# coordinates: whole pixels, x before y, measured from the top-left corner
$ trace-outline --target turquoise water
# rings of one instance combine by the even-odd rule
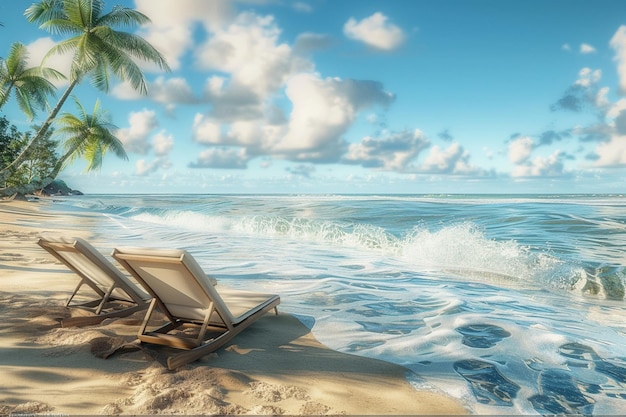
[[[325,344],[334,349],[398,363],[410,370],[407,377],[416,387],[449,393],[476,414],[624,414],[626,407],[626,338],[625,301],[626,197],[613,195],[565,195],[543,196],[472,195],[358,196],[335,195],[92,195],[58,200],[54,206],[64,211],[98,213],[95,238],[102,249],[125,245],[184,248],[190,251],[208,272],[225,285],[281,294],[282,310],[295,315]]]

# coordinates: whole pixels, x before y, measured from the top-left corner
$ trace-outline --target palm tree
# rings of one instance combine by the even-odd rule
[[[54,179],[66,164],[82,157],[87,161],[86,171],[94,170],[101,167],[105,154],[111,151],[117,156],[123,159],[128,159],[122,143],[112,132],[118,128],[110,122],[109,114],[101,110],[99,100],[97,100],[92,113],[88,114],[80,103],[75,99],[79,111],[77,115],[65,113],[58,118],[55,123],[58,127],[54,134],[64,136],[64,144],[65,154],[60,158],[50,176]]]
[[[109,13],[103,14],[104,0],[43,0],[27,8],[25,15],[30,22],[39,23],[41,28],[56,34],[72,35],[73,36],[59,43],[49,51],[46,57],[58,53],[73,53],[73,58],[69,76],[69,85],[33,139],[20,155],[8,166],[0,170],[0,183],[9,170],[23,161],[29,151],[43,136],[49,128],[72,91],[85,77],[90,77],[94,86],[103,91],[108,92],[111,73],[121,80],[129,82],[131,86],[143,94],[147,93],[146,81],[143,73],[135,60],[155,63],[161,69],[169,72],[169,67],[160,53],[144,39],[132,33],[115,30],[116,26],[133,27],[150,22],[147,16],[133,9],[119,6],[115,6]]]
[[[47,95],[55,95],[56,89],[50,79],[52,78],[61,79],[65,77],[54,69],[42,67],[33,67],[27,68],[28,52],[26,46],[18,42],[12,44],[8,57],[5,59],[0,58],[0,109],[4,106],[13,92],[20,108],[27,116],[31,121],[34,117],[36,112],[36,108],[45,109],[47,105]]]

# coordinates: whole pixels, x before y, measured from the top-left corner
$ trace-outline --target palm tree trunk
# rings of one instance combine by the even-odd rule
[[[58,160],[50,174],[48,174],[46,179],[49,179],[54,180],[60,172],[64,167],[65,163],[72,153],[71,151],[68,151]],[[49,184],[45,184],[44,187],[47,185]]]
[[[74,80],[70,84],[47,118],[28,145],[24,149],[16,158],[15,160],[5,167],[0,170],[0,184],[4,183],[10,175],[10,171],[15,167],[18,167],[26,158],[28,154],[39,142],[44,136],[49,129],[60,110],[74,88],[78,84],[78,80]],[[5,195],[5,189],[0,189],[1,194]]]

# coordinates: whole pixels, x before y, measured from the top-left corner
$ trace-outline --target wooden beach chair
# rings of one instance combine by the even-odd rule
[[[104,319],[114,317],[124,317],[147,308],[150,296],[134,283],[89,243],[81,238],[54,237],[47,236],[39,238],[38,244],[80,277],[80,281],[66,303],[67,308],[79,308],[91,312],[93,315],[71,317],[61,321],[61,327],[94,325],[101,323]],[[84,284],[97,294],[97,298],[86,301],[71,303]]]
[[[113,252],[112,256],[132,274],[135,278],[153,297],[138,335],[141,342],[163,345],[184,350],[167,358],[167,367],[172,370],[196,360],[218,349],[273,308],[277,314],[277,305],[281,302],[278,295],[262,294],[245,291],[222,289],[218,291],[191,254],[183,250],[172,249],[117,248]],[[166,316],[166,324],[152,331],[146,330],[156,307]],[[193,336],[179,331],[179,329],[195,329]]]

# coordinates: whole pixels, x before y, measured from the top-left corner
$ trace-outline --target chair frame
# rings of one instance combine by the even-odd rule
[[[61,320],[61,327],[97,325],[107,318],[117,318],[126,317],[136,312],[144,310],[148,307],[150,299],[147,295],[142,295],[139,288],[129,281],[125,275],[85,240],[78,238],[54,238],[40,237],[36,243],[78,276],[80,280],[74,290],[65,303],[65,307],[81,309],[89,312],[94,315],[72,317]],[[81,255],[107,275],[112,281],[111,285],[103,290],[87,273],[62,256],[61,252],[71,252]],[[98,298],[88,301],[71,304],[81,289],[85,285],[97,294]],[[115,297],[114,293],[115,289],[121,290],[127,295],[127,299]]]
[[[194,263],[193,257],[185,251],[177,258],[154,255],[150,255],[147,248],[145,254],[136,254],[124,253],[124,248],[115,248],[112,255],[144,288],[153,297],[143,322],[138,332],[138,339],[142,342],[161,345],[184,350],[167,358],[168,369],[172,370],[199,359],[220,348],[256,321],[259,317],[272,310],[278,315],[277,307],[280,303],[280,297],[268,295],[266,302],[259,305],[246,317],[236,322],[232,322],[228,317],[229,313],[221,309],[225,304],[216,290],[214,294],[204,293],[210,301],[202,321],[180,318],[171,313],[159,296],[153,289],[131,265],[132,261],[154,261],[164,263],[175,263],[183,266],[187,275],[197,281],[206,278],[206,284],[213,287],[207,276],[199,277],[190,269],[186,262],[188,258]],[[156,329],[149,331],[148,326],[154,313],[158,309],[167,319],[167,323]],[[169,334],[180,327],[198,327],[197,338]],[[212,321],[216,313],[221,322]]]

